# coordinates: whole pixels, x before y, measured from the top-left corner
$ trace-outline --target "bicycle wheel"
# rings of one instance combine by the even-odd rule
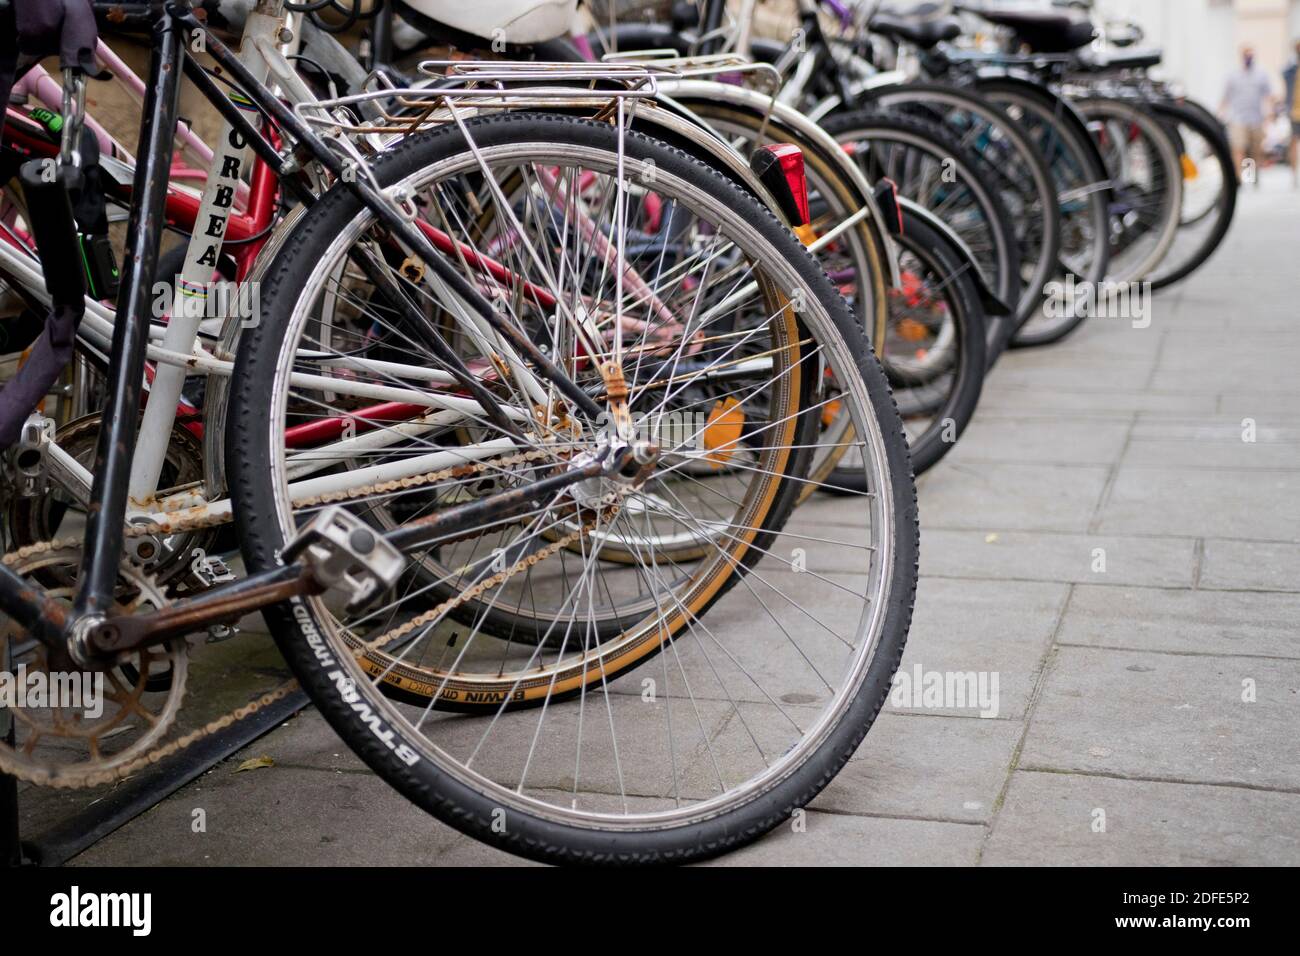
[[[903,206],[904,230],[897,239],[902,284],[892,298],[890,331],[884,363],[904,425],[915,473],[919,476],[939,462],[952,449],[971,420],[981,393],[987,364],[985,357],[984,313],[968,261],[953,247],[950,239]],[[830,479],[835,488],[862,492],[866,475],[854,451],[849,451]]]
[[[829,155],[823,144],[802,134],[778,118],[756,114],[724,102],[711,101],[674,93],[674,98],[729,141],[746,156],[758,146],[776,143],[792,143],[800,148],[804,156],[814,230],[820,235],[859,211],[867,200],[842,171],[843,156]],[[882,342],[888,320],[887,255],[884,245],[888,240],[878,232],[876,221],[868,215],[818,254],[824,268],[866,328],[874,345]]]
[[[875,111],[857,111],[834,114],[824,125],[854,159],[871,182],[886,177],[896,184],[899,195],[918,203],[949,225],[974,257],[988,285],[1004,302],[1017,307],[1037,304],[1039,291],[1022,288],[1019,245],[1008,211],[991,182],[991,172],[977,154],[970,151],[940,125],[909,116]],[[1014,315],[987,322],[988,354],[993,360],[1002,351],[1015,328]]]
[[[846,165],[849,161],[830,136],[809,136],[787,121],[780,111],[770,114],[751,112],[732,104],[700,97],[693,88],[674,87],[671,96],[747,156],[757,146],[776,142],[791,143],[803,151],[808,181],[811,224],[819,237],[861,211],[870,200]],[[874,216],[859,216],[856,224],[817,252],[821,265],[869,333],[876,355],[885,361],[883,352],[888,336],[891,295],[886,286],[888,252]],[[826,484],[852,440],[846,417],[833,423],[821,434],[820,451],[812,463],[799,500],[804,501]]]
[[[1062,239],[1062,212],[1051,170],[1025,130],[998,106],[969,91],[938,83],[909,83],[867,91],[862,98],[868,104],[936,121],[957,134],[963,147],[975,151],[997,175],[994,184],[1017,230],[1024,290],[1016,314],[1017,328],[1040,311],[1045,284],[1057,273]]]
[[[1178,146],[1183,178],[1182,214],[1174,241],[1161,262],[1148,276],[1155,290],[1171,286],[1192,274],[1216,252],[1226,236],[1235,214],[1238,185],[1231,149],[1221,125],[1211,117],[1207,119],[1203,110],[1186,104],[1157,102],[1149,107],[1154,116],[1164,124]]]
[[[494,286],[481,258],[490,250],[512,275],[501,307],[599,395],[578,353],[524,286],[548,264],[561,300],[581,300],[603,335],[620,273],[658,275],[652,286],[676,328],[663,338],[647,320],[624,346],[644,364],[628,368],[629,404],[663,405],[664,362],[701,387],[703,368],[681,373],[699,347],[716,373],[741,342],[763,339],[725,382],[745,420],[709,415],[721,439],[697,452],[667,443],[653,473],[631,490],[582,487],[503,528],[474,529],[475,541],[447,542],[446,567],[478,566],[459,593],[510,607],[533,620],[553,619],[560,641],[493,637],[417,600],[407,580],[374,611],[353,615],[320,598],[269,608],[266,620],[295,672],[331,724],[370,766],[410,799],[450,824],[505,849],[548,861],[660,862],[709,856],[754,839],[812,798],[850,756],[882,705],[907,632],[915,578],[915,504],[901,427],[867,340],[812,258],[752,198],[685,155],[631,133],[622,144],[609,124],[514,113],[468,123],[476,152],[456,128],[409,138],[374,166],[380,184],[403,183],[426,215],[435,196],[456,241],[453,262],[485,290]],[[321,302],[342,292],[355,304],[360,284],[340,290],[335,284],[356,252],[384,247],[369,213],[338,189],[314,206],[268,272],[260,324],[240,342],[229,437],[236,515],[249,568],[270,568],[312,504],[298,501],[289,428],[337,418],[340,399],[329,390],[361,391],[379,362],[340,337],[326,350],[319,341]],[[813,524],[783,525],[814,448],[801,447],[802,421],[819,423],[827,368],[864,451],[869,479],[834,577],[809,568],[793,549],[831,540]],[[540,417],[525,443],[502,437],[477,416],[422,433],[418,449],[464,463],[483,451],[532,453],[529,468],[496,466],[486,476],[521,489],[533,475],[567,469],[602,440],[577,406],[554,404],[568,419],[565,433]],[[364,486],[347,504],[368,516],[383,508],[410,521],[488,490],[459,471],[428,487]],[[619,181],[635,185],[639,208],[657,208],[665,241],[657,244],[615,224]],[[416,365],[387,364],[385,381],[419,394],[421,375],[445,368],[407,328]],[[481,366],[505,410],[536,411],[521,395],[529,372],[504,356],[510,377]],[[458,211],[515,196],[498,183],[527,182],[526,202],[499,207],[486,234]],[[415,283],[417,269],[401,251],[388,250],[383,262]],[[490,546],[498,543],[512,576],[492,583]],[[609,236],[627,260],[604,270],[601,236]],[[727,304],[752,283],[760,302],[743,310]],[[304,375],[343,364],[351,373],[322,382]],[[383,453],[393,461],[414,454],[405,438]],[[601,614],[611,606],[621,624],[608,635]],[[423,301],[438,322],[445,312],[433,292]],[[423,401],[454,404],[429,383]],[[672,553],[674,535],[686,535],[691,549]],[[656,656],[662,667],[632,669]],[[576,192],[591,199],[576,213]]]
[[[1085,284],[1099,284],[1108,274],[1110,251],[1110,204],[1106,186],[1108,174],[1086,132],[1067,119],[1068,104],[1047,90],[1031,88],[1020,82],[992,79],[979,81],[976,91],[1003,109],[1026,130],[1044,158],[1054,179],[1062,226],[1062,240],[1055,275],[1062,277],[1069,273]],[[1070,334],[1087,317],[1072,309],[1039,309],[1023,324],[1012,341],[1013,347],[1049,344]]]
[[[1076,105],[1087,120],[1104,158],[1113,191],[1111,206],[1111,245],[1107,280],[1116,283],[1137,281],[1147,277],[1162,261],[1176,238],[1182,212],[1183,173],[1178,149],[1162,124],[1143,108],[1125,101],[1107,98],[1089,98],[1076,101]]]

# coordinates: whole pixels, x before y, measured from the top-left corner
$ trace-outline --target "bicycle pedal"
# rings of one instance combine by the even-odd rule
[[[235,580],[235,574],[221,557],[207,557],[204,569],[205,575],[211,585],[231,582]]]
[[[405,566],[405,558],[399,551],[362,520],[340,506],[332,506],[317,513],[297,534],[284,550],[281,556],[286,563],[300,559],[309,566],[316,577],[326,588],[344,590],[348,595],[348,610],[356,610],[368,604],[380,594],[395,585]]]
[[[27,418],[22,427],[19,439],[9,454],[9,460],[15,496],[25,498],[40,497],[46,493],[48,486],[48,448],[53,442],[55,431],[55,421],[36,412]]]
[[[186,596],[192,596],[210,589],[220,584],[224,584],[236,580],[236,575],[220,556],[209,556],[201,549],[194,549],[194,557],[183,575],[173,587],[180,593]]]
[[[210,644],[219,643],[230,639],[236,636],[240,633],[240,628],[236,625],[215,624],[208,627],[205,643]]]

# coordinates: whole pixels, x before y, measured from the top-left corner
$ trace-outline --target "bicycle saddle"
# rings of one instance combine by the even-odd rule
[[[1163,59],[1163,53],[1160,48],[1150,50],[1121,52],[1109,51],[1101,53],[1083,52],[1079,58],[1079,65],[1082,69],[1098,72],[1110,70],[1147,69],[1159,65]]]
[[[962,5],[964,9],[994,24],[1009,28],[1014,34],[1018,43],[1026,45],[1035,53],[1067,53],[1088,45],[1095,38],[1095,28],[1089,20],[1071,14],[1040,10],[1008,9],[979,5]]]
[[[569,34],[578,0],[480,0],[467,4],[460,0],[404,0],[402,5],[427,18],[462,32],[489,40],[500,40],[512,44],[527,45],[555,39]]]
[[[875,32],[896,39],[910,42],[925,50],[931,49],[941,42],[952,40],[961,34],[962,30],[959,22],[953,17],[925,18],[887,11],[875,14],[868,23],[869,28]]]

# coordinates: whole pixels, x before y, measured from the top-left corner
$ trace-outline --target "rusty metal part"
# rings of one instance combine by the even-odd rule
[[[42,646],[27,643],[22,665],[29,670],[72,677],[83,694],[93,685],[101,703],[99,714],[88,714],[79,706],[66,702],[13,710],[15,723],[25,730],[16,750],[0,745],[0,770],[24,780],[55,787],[80,787],[109,781],[132,772],[162,742],[180,711],[187,685],[188,644],[179,638],[162,647],[144,649],[107,673],[93,675],[70,662],[60,662],[46,654]],[[4,557],[5,564],[21,574],[46,580],[51,590],[44,592],[47,600],[71,603],[81,554],[79,544],[26,550],[24,557],[15,552]],[[120,592],[132,607],[159,607],[168,599],[156,580],[128,563],[120,568]],[[166,675],[165,689],[152,687],[154,677]],[[54,743],[52,749],[37,749],[44,740]],[[0,632],[0,644],[10,639]]]
[[[14,751],[0,743],[0,771],[35,785],[77,789],[114,783],[167,758],[271,706],[295,692],[299,686],[296,680],[290,680],[255,700],[213,720],[199,728],[131,760],[71,774],[34,766],[17,759]],[[433,619],[479,597],[586,535],[599,523],[595,517],[541,549],[431,609],[370,641],[360,642],[352,649],[357,659],[400,638]],[[529,462],[555,454],[541,449],[407,478],[293,502],[295,508],[365,497],[387,490],[400,490]],[[640,464],[636,478],[604,496],[598,504],[597,513],[602,519],[616,512],[619,502],[653,471],[653,461],[640,463],[632,450],[619,457],[617,464],[626,469],[631,461]],[[181,513],[163,525],[133,525],[123,530],[127,536],[214,526],[230,520],[229,514],[216,517]],[[24,558],[62,548],[79,549],[78,540],[38,542],[0,558],[0,564],[10,568]],[[116,617],[109,622],[120,629],[125,619]]]
[[[418,257],[412,256],[408,256],[402,263],[399,270],[400,274],[406,279],[411,282],[417,284],[423,281],[425,268],[422,262]]]
[[[245,615],[296,596],[316,595],[326,592],[326,586],[317,579],[308,565],[295,563],[266,574],[256,576],[194,598],[178,601],[149,615],[112,616],[92,627],[85,637],[91,652],[106,660],[112,660],[124,652],[159,644],[203,630],[212,624],[233,625]]]

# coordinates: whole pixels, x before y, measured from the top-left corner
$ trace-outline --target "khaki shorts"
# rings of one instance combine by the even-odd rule
[[[1259,158],[1263,150],[1264,130],[1263,126],[1252,126],[1240,124],[1232,124],[1229,131],[1232,149],[1252,158]]]

